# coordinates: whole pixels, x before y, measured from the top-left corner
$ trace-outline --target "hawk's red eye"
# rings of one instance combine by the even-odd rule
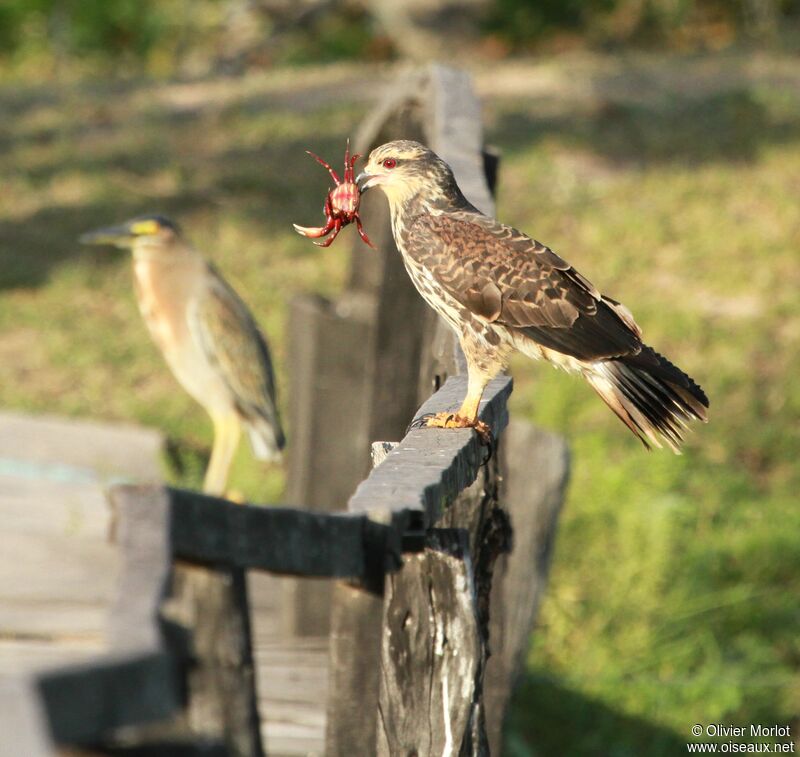
[[[386,158],[382,163],[383,166],[388,169],[392,169],[396,166],[397,162],[394,158]]]

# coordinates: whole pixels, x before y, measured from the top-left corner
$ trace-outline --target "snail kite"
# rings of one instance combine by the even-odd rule
[[[667,445],[677,452],[688,420],[705,420],[708,400],[701,388],[688,376],[642,341],[642,334],[630,311],[622,304],[600,293],[586,278],[546,246],[515,229],[479,212],[463,196],[448,165],[430,150],[415,141],[392,141],[373,150],[358,181],[362,191],[378,185],[388,197],[394,238],[408,272],[419,293],[456,331],[468,364],[468,393],[457,414],[440,413],[427,421],[429,426],[448,427],[471,426],[486,434],[476,416],[485,385],[504,367],[515,349],[534,359],[543,359],[567,371],[580,374],[646,447]]]

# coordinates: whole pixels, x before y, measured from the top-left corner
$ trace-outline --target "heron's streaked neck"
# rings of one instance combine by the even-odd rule
[[[132,249],[133,259],[137,261],[167,262],[173,260],[178,260],[196,256],[195,251],[182,241],[172,241],[168,243],[164,243],[158,240],[137,240]]]

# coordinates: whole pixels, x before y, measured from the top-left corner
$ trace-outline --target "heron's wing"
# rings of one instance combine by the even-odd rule
[[[547,247],[514,229],[475,211],[458,211],[419,215],[410,227],[406,242],[406,252],[420,262],[446,291],[473,314],[523,335],[544,346],[583,360],[607,358],[636,353],[641,349],[640,331],[629,311],[619,303],[601,295],[592,284],[570,265]]]
[[[209,360],[219,373],[233,395],[236,406],[247,420],[259,416],[279,428],[279,422],[276,408],[274,373],[268,347],[254,319],[244,303],[213,266],[209,266],[211,284],[195,306],[195,317],[191,319],[193,326],[193,334]]]

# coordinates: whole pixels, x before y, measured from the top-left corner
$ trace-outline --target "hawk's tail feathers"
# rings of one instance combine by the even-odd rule
[[[701,388],[687,375],[649,347],[644,346],[637,355],[593,362],[584,364],[583,373],[597,393],[648,449],[652,446],[661,447],[663,441],[677,454],[690,420],[706,421],[709,402]]]

